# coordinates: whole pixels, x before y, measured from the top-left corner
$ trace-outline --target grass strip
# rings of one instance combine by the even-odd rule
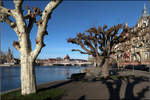
[[[31,94],[24,96],[21,95],[21,91],[12,92],[5,94],[1,95],[1,99],[4,100],[58,100],[64,95],[65,91],[65,90],[59,88],[55,88],[53,89],[49,89],[42,91],[40,91],[36,93]]]

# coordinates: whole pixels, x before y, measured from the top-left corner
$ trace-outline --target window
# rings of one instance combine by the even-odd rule
[[[145,53],[144,56],[145,61],[146,60],[149,59],[148,54],[149,53]]]

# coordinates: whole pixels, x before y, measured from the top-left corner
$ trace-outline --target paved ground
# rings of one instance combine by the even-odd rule
[[[150,84],[149,79],[149,73],[141,71],[135,71],[135,73],[134,73],[136,77],[127,77],[115,79],[113,81],[113,79],[94,81],[87,81],[89,82],[81,81],[74,81],[67,84],[61,86],[61,88],[62,88],[66,89],[66,93],[62,98],[62,100],[109,100],[107,99],[114,100],[121,100],[119,99],[126,100],[141,100],[146,99],[150,100],[150,93],[149,88]],[[128,76],[129,74],[133,74],[132,72],[130,73],[128,72]],[[127,73],[124,72],[124,75],[127,74]]]

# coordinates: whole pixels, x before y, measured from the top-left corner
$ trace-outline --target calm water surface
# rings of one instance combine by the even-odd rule
[[[72,73],[79,73],[80,71],[81,70],[85,68],[86,67],[72,66],[67,67],[65,66],[51,66],[53,67],[45,66],[36,66],[35,68],[36,76],[36,80],[37,84],[38,84],[54,81],[60,80],[64,80],[68,78],[66,77],[70,77]],[[1,75],[1,91],[5,91],[13,89],[21,87],[20,86],[20,67],[0,67]]]

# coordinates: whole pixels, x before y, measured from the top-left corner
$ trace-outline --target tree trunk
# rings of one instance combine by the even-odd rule
[[[93,62],[94,67],[97,67],[97,62],[96,58],[92,58],[94,59]]]
[[[108,65],[108,59],[106,58],[103,63],[102,66],[102,75],[105,79],[106,78],[109,76]]]
[[[23,55],[21,52],[21,58],[20,56],[21,60],[21,90],[22,88],[21,92],[23,96],[24,95],[34,93],[36,92],[36,85],[35,74],[34,70],[33,63],[31,56],[27,55],[23,52]]]
[[[100,67],[101,63],[101,59],[99,57],[95,57],[94,60],[94,65],[93,63],[94,67]]]

